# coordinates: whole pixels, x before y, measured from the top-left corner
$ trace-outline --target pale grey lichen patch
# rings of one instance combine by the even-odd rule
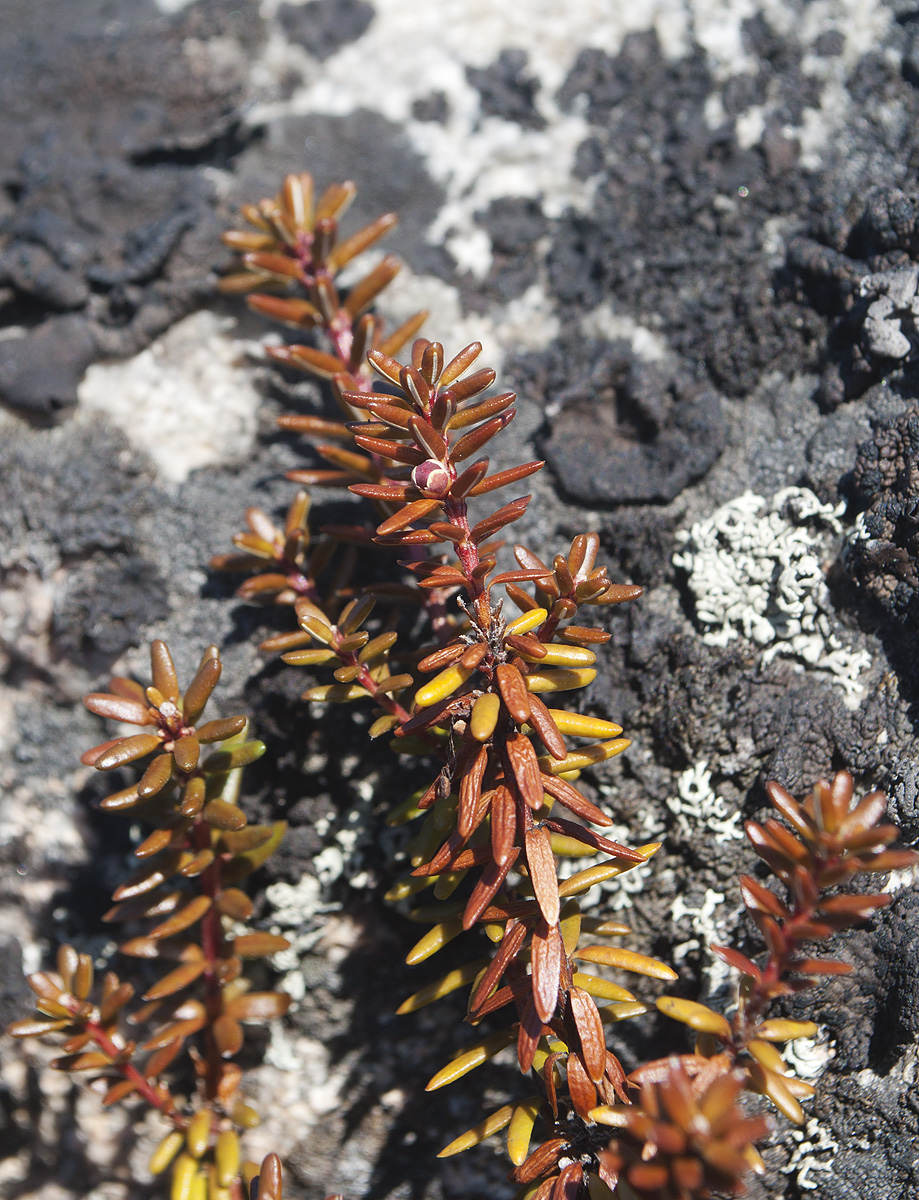
[[[445,201],[426,234],[429,243],[447,247],[459,269],[481,279],[492,262],[491,240],[475,218],[495,200],[505,196],[538,198],[546,217],[557,217],[567,210],[586,211],[591,203],[593,184],[575,176],[576,152],[591,128],[579,110],[563,111],[554,98],[579,54],[587,45],[615,55],[628,34],[656,27],[663,47],[675,56],[690,48],[689,20],[682,0],[656,0],[646,5],[610,5],[602,0],[584,0],[563,10],[549,0],[511,0],[499,6],[484,0],[458,0],[433,6],[408,5],[404,0],[378,0],[374,19],[365,34],[318,65],[274,28],[252,69],[253,83],[268,97],[247,115],[252,125],[290,115],[315,114],[346,116],[359,110],[375,111],[402,128],[429,175],[444,189]],[[528,128],[511,119],[483,112],[480,93],[469,79],[467,69],[485,69],[509,47],[525,56],[527,74],[537,81],[534,103],[540,128]],[[415,119],[414,105],[435,91],[445,99],[444,122]],[[273,82],[284,75],[298,74],[303,84],[283,99],[270,99]],[[266,0],[261,10],[270,19],[279,7],[279,0]],[[385,64],[384,75],[365,69],[368,62]]]
[[[712,834],[717,843],[724,844],[732,840],[743,840],[744,834],[740,827],[741,813],[736,810],[731,812],[728,802],[721,796],[716,794],[711,783],[712,773],[703,759],[681,773],[677,782],[677,796],[667,797],[667,807],[677,818],[676,828],[678,833],[687,838],[691,838],[701,832]]]
[[[291,944],[289,948],[272,956],[272,966],[282,974],[278,983],[279,989],[291,996],[294,1010],[306,994],[307,988],[302,969],[303,958],[313,950],[322,935],[323,928],[316,919],[338,906],[322,903],[322,884],[314,875],[305,875],[294,885],[282,882],[270,885],[266,890],[266,898],[272,910],[268,916],[271,932],[285,936]]]
[[[670,915],[674,926],[688,916],[693,936],[673,946],[672,955],[674,962],[679,962],[692,952],[706,950],[702,969],[705,987],[705,995],[712,997],[725,994],[735,986],[736,974],[724,961],[709,951],[711,944],[724,944],[728,942],[730,930],[736,922],[739,909],[725,909],[726,894],[712,889],[706,889],[700,904],[687,903],[682,895],[677,895],[671,906]]]
[[[500,374],[506,354],[541,349],[557,337],[560,329],[559,319],[543,288],[535,284],[507,303],[484,314],[464,313],[458,289],[432,276],[417,274],[405,266],[380,301],[379,308],[388,328],[393,328],[423,307],[430,313],[426,328],[433,330],[449,330],[450,337],[444,349],[449,357],[473,341],[481,341],[487,348],[487,364]]]
[[[742,637],[760,648],[762,666],[779,655],[794,660],[800,668],[824,672],[856,702],[861,692],[860,677],[872,662],[867,651],[851,649],[834,630],[832,606],[822,567],[843,530],[839,521],[845,506],[825,505],[807,488],[785,488],[768,500],[749,491],[721,506],[712,516],[675,535],[682,548],[673,557],[673,564],[687,572],[689,588],[695,599],[696,618],[703,627],[703,641],[718,648]]]
[[[905,330],[912,332],[915,338],[919,330],[919,266],[912,265],[867,276],[861,280],[860,293],[863,298],[871,298],[864,323],[863,330],[869,352],[877,356],[894,359],[903,359],[909,357],[914,344]]]
[[[817,1117],[808,1119],[803,1129],[792,1129],[789,1135],[796,1144],[793,1154],[784,1169],[785,1173],[795,1175],[798,1186],[804,1190],[817,1190],[820,1186],[820,1182],[812,1176],[819,1174],[833,1175],[833,1158],[840,1148],[839,1143],[834,1139],[826,1126]]]
[[[668,348],[666,340],[662,333],[641,324],[628,314],[615,312],[610,301],[606,300],[580,319],[581,332],[588,337],[604,338],[609,341],[625,340],[629,342],[636,356],[646,361],[659,362],[667,358]]]
[[[784,1056],[788,1064],[801,1079],[813,1080],[819,1077],[836,1054],[835,1044],[823,1026],[813,1038],[798,1038],[788,1044],[784,1051]]]
[[[230,335],[236,321],[202,309],[179,322],[139,355],[125,361],[92,364],[78,388],[80,404],[85,408],[104,411],[135,446],[149,454],[164,478],[178,483],[197,468],[225,463],[250,453],[254,443],[259,397],[254,385],[254,370],[246,365],[246,344]]]

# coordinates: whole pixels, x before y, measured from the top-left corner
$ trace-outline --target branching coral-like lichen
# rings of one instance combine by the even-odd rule
[[[845,507],[825,505],[807,488],[785,488],[768,500],[749,491],[720,507],[711,517],[676,535],[683,548],[673,555],[674,564],[686,571],[706,644],[723,647],[740,636],[762,648],[762,664],[777,656],[790,657],[806,668],[824,671],[852,697],[860,692],[859,676],[871,664],[867,652],[847,648],[832,628],[832,607],[824,576],[824,563],[831,552],[829,535],[841,535],[840,518]]]

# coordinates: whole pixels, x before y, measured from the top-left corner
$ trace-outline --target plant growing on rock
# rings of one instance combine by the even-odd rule
[[[325,704],[373,702],[372,738],[387,737],[394,753],[431,761],[427,784],[393,804],[391,823],[418,823],[407,849],[412,873],[392,884],[387,899],[414,901],[409,917],[430,927],[407,956],[416,965],[477,927],[487,951],[419,988],[398,1010],[405,1016],[461,988],[469,988],[466,1022],[487,1030],[432,1076],[427,1089],[444,1087],[511,1047],[530,1090],[452,1141],[440,1154],[456,1154],[505,1129],[512,1178],[529,1200],[572,1200],[579,1196],[685,1200],[741,1189],[770,1121],[741,1094],[759,1092],[794,1122],[803,1119],[799,1099],[813,1089],[790,1076],[775,1043],[809,1035],[813,1024],[769,1015],[772,1002],[811,987],[821,974],[840,974],[842,963],[810,957],[804,945],[867,919],[889,896],[826,893],[859,873],[912,865],[918,856],[888,848],[898,831],[881,822],[885,801],[876,791],[852,808],[853,780],[844,772],[820,783],[801,806],[774,783],[769,797],[794,832],[774,821],[746,826],[753,847],[787,893],[783,898],[749,875],[741,879],[744,900],[767,945],[760,965],[730,947],[714,948],[742,976],[736,1010],[730,1018],[694,1001],[661,996],[657,1008],[698,1032],[694,1053],[653,1061],[628,1074],[607,1044],[606,1027],[648,1011],[631,990],[597,971],[605,967],[672,983],[677,974],[667,964],[618,944],[629,927],[580,910],[592,886],[648,862],[660,844],[629,847],[604,835],[613,820],[577,786],[581,773],[627,749],[619,724],[569,708],[567,696],[591,684],[597,653],[611,638],[586,615],[640,597],[642,588],[613,581],[598,560],[600,536],[584,531],[550,561],[518,543],[512,569],[498,569],[499,536],[523,516],[532,497],[492,498],[542,469],[539,460],[495,470],[483,451],[515,419],[515,393],[488,394],[496,372],[475,366],[482,348],[475,342],[448,359],[441,342],[415,338],[406,363],[395,356],[420,328],[422,313],[386,339],[368,307],[398,269],[389,258],[345,292],[335,273],[394,225],[390,214],[340,242],[336,221],[355,192],[352,184],[334,185],[314,204],[312,179],[289,175],[277,197],[243,210],[256,233],[228,233],[226,243],[244,253],[240,271],[224,278],[225,292],[248,292],[253,309],[324,337],[322,344],[272,347],[272,358],[328,380],[343,417],[282,416],[281,425],[317,440],[323,465],[288,473],[300,486],[345,487],[370,503],[372,522],[309,531],[309,493],[297,493],[281,526],[252,506],[233,554],[219,555],[213,566],[247,574],[238,596],[290,607],[297,626],[262,642],[291,666],[332,670],[331,682],[311,682],[303,698]],[[137,852],[143,867],[118,893],[109,918],[157,922],[121,952],[170,963],[166,976],[148,986],[135,1021],[162,1022],[139,1050],[118,1032],[117,1013],[131,1000],[131,988],[109,975],[100,1005],[91,1004],[88,959],[65,947],[58,977],[35,977],[42,1021],[21,1023],[13,1032],[65,1034],[64,1069],[88,1068],[112,1079],[107,1101],[138,1093],[173,1124],[152,1165],[163,1170],[172,1154],[176,1200],[239,1200],[256,1169],[239,1166],[237,1129],[249,1119],[239,1098],[242,1021],[282,1015],[287,1002],[278,992],[252,993],[241,979],[242,958],[270,954],[286,942],[263,933],[226,934],[223,919],[246,920],[252,905],[236,884],[276,848],[283,826],[250,826],[236,801],[240,768],[260,752],[260,743],[244,742],[245,717],[197,723],[220,668],[211,646],[191,687],[180,697],[168,651],[157,641],[152,651],[153,687],[116,680],[110,693],[87,697],[92,712],[139,725],[143,732],[95,747],[83,760],[105,771],[153,755],[139,783],[103,800],[104,809],[138,809],[154,828]],[[187,1041],[198,1081],[194,1100],[178,1102],[165,1075]],[[400,577],[361,584],[362,555],[372,547],[396,551]],[[280,1163],[270,1155],[254,1188],[260,1200],[280,1200]],[[559,856],[603,854],[599,863],[560,880]],[[408,605],[422,620],[399,622]],[[201,743],[222,747],[202,760]]]
[[[64,1054],[51,1064],[65,1072],[84,1072],[104,1086],[105,1106],[136,1097],[157,1110],[171,1127],[150,1160],[154,1175],[172,1168],[172,1196],[180,1200],[242,1200],[256,1165],[241,1163],[239,1134],[259,1120],[241,1092],[242,1071],[236,1060],[244,1043],[244,1023],[267,1021],[286,1012],[290,998],[277,991],[253,991],[243,973],[244,961],[270,955],[290,944],[283,938],[263,932],[228,932],[251,916],[253,903],[239,885],[278,848],[285,824],[251,825],[238,803],[242,769],[265,752],[262,742],[244,740],[248,724],[245,715],[200,721],[221,673],[219,650],[209,645],[190,685],[181,692],[171,654],[162,640],[151,645],[151,684],[146,687],[124,676],[112,679],[110,692],[89,694],[83,703],[99,716],[138,727],[142,731],[102,742],[82,755],[83,763],[105,773],[145,761],[140,780],[103,798],[101,809],[140,818],[153,829],[134,851],[141,865],[116,891],[105,921],[146,929],[119,942],[119,954],[153,965],[153,973],[144,973],[140,1006],[134,1005],[135,985],[109,970],[96,993],[92,959],[65,944],[57,953],[57,973],[37,972],[27,979],[37,998],[38,1018],[16,1022],[9,1031],[17,1038],[49,1034],[63,1039]],[[188,1097],[176,1092],[177,1081],[192,1088]]]

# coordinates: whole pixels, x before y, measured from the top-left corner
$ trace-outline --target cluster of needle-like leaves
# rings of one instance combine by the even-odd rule
[[[112,680],[110,692],[87,695],[84,702],[92,712],[145,730],[106,741],[84,754],[83,762],[105,773],[148,759],[140,780],[102,799],[103,810],[130,813],[152,829],[134,851],[140,867],[116,891],[104,920],[129,927],[130,935],[118,944],[120,954],[146,964],[140,1006],[131,1006],[136,986],[109,970],[94,1001],[91,958],[66,945],[59,950],[57,975],[41,972],[28,977],[41,1016],[11,1026],[14,1036],[53,1034],[64,1038],[64,1055],[52,1064],[68,1072],[84,1071],[105,1084],[104,1104],[136,1096],[159,1110],[172,1127],[150,1161],[154,1174],[172,1165],[173,1194],[192,1200],[244,1200],[244,1183],[238,1134],[259,1119],[240,1092],[242,1073],[236,1059],[243,1046],[245,1022],[264,1022],[285,1012],[290,998],[279,992],[253,991],[243,972],[244,960],[268,956],[290,945],[282,936],[238,929],[252,915],[253,903],[239,885],[278,848],[285,824],[251,825],[237,802],[242,768],[264,753],[262,742],[244,740],[248,720],[242,716],[200,722],[204,709],[222,671],[217,647],[207,647],[192,683],[182,693],[168,648],[158,640],[151,645],[152,683],[148,688],[121,676]],[[192,1085],[188,1096],[175,1093],[175,1083]],[[204,756],[202,746],[216,745]]]
[[[343,300],[334,279],[348,263],[375,244],[397,224],[397,215],[388,212],[340,242],[337,222],[355,198],[357,188],[350,181],[329,186],[316,200],[310,173],[288,174],[277,197],[242,207],[242,215],[255,231],[229,231],[222,236],[225,244],[242,253],[242,270],[222,278],[220,289],[229,294],[247,293],[250,308],[294,328],[323,330],[329,339],[331,352],[303,344],[270,348],[272,357],[328,379],[343,374],[355,388],[366,375],[365,355],[373,345],[388,353],[396,353],[421,326],[428,314],[419,312],[384,339],[379,319],[367,311],[380,293],[397,275],[401,264],[392,256],[386,256],[373,270],[348,288]]]
[[[760,964],[731,947],[712,946],[715,953],[741,974],[737,1008],[730,1019],[703,1004],[671,996],[656,1001],[661,1011],[697,1031],[696,1053],[648,1064],[632,1075],[642,1085],[641,1118],[625,1118],[620,1110],[594,1113],[595,1119],[622,1126],[626,1133],[616,1143],[617,1162],[629,1164],[640,1150],[643,1166],[630,1168],[626,1175],[635,1192],[652,1200],[687,1200],[706,1193],[698,1188],[727,1185],[712,1182],[711,1169],[728,1158],[712,1159],[708,1143],[697,1147],[695,1167],[676,1166],[671,1142],[663,1141],[649,1152],[645,1129],[655,1128],[661,1103],[672,1117],[670,1096],[685,1094],[694,1104],[705,1107],[705,1096],[735,1094],[742,1088],[765,1095],[781,1113],[799,1125],[805,1118],[799,1099],[814,1094],[813,1085],[792,1075],[776,1045],[817,1034],[815,1022],[771,1017],[768,1010],[775,1000],[812,989],[821,975],[844,975],[852,966],[833,958],[813,957],[807,946],[864,922],[892,901],[892,895],[849,891],[827,894],[827,889],[850,883],[858,874],[896,871],[919,862],[916,851],[888,849],[899,831],[883,821],[887,800],[881,791],[873,791],[853,806],[853,776],[842,770],[830,780],[820,779],[802,804],[775,782],[767,786],[770,801],[789,827],[772,818],[763,825],[748,821],[746,831],[751,844],[781,887],[779,894],[747,874],[740,879],[745,908],[765,939],[766,951]],[[689,1151],[680,1147],[675,1156],[683,1163]],[[738,1115],[735,1130],[746,1129]],[[745,1157],[755,1163],[752,1148]]]

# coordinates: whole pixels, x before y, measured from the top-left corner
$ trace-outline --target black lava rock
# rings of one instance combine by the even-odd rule
[[[601,352],[589,374],[558,397],[560,411],[542,448],[565,494],[583,504],[668,503],[688,484],[703,475],[718,457],[725,442],[719,399],[713,390],[697,384],[684,373],[669,374],[653,364],[634,359],[625,345],[619,344]]]

